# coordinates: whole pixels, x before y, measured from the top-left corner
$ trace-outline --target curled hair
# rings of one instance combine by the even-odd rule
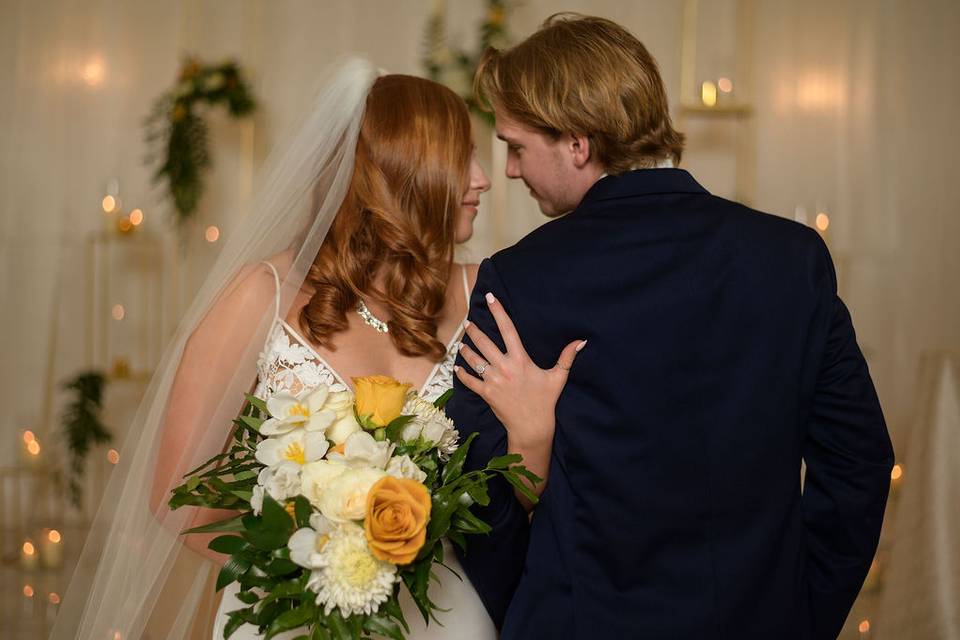
[[[512,48],[502,51],[489,47],[483,54],[474,79],[474,88],[478,103],[504,112],[523,125],[555,137],[565,133],[588,136],[595,157],[608,173],[619,174],[636,167],[648,167],[667,157],[679,164],[685,137],[673,128],[665,89],[655,61],[643,45],[623,27],[607,19],[563,12],[549,17],[537,32]]]
[[[375,300],[390,310],[389,335],[399,352],[409,357],[428,356],[437,362],[445,355],[445,346],[437,337],[438,320],[444,305],[452,266],[457,217],[468,182],[472,148],[470,119],[464,102],[456,94],[436,82],[405,75],[385,75],[376,80],[368,96],[357,145],[354,172],[348,192],[305,280],[315,291],[300,313],[300,322],[315,342],[333,351],[333,336],[348,327],[347,314],[355,309],[358,299]],[[382,271],[384,278],[379,288],[374,277]]]

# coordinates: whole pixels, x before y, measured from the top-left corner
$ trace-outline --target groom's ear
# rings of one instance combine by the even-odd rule
[[[587,136],[578,134],[570,134],[568,142],[569,148],[574,165],[577,169],[581,169],[589,163],[591,159],[591,152],[590,141]]]

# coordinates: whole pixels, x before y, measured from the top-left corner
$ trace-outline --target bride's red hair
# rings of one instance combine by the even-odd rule
[[[437,337],[437,326],[452,268],[457,217],[468,182],[472,150],[471,125],[464,101],[439,83],[411,76],[389,75],[377,79],[368,95],[356,151],[354,174],[344,201],[305,280],[315,291],[300,313],[300,321],[313,341],[333,351],[333,335],[347,328],[347,313],[354,311],[359,296],[385,305],[390,310],[389,334],[396,348],[407,357],[428,356],[438,362],[445,354],[445,346]],[[382,267],[385,277],[382,290],[375,287],[374,277]]]

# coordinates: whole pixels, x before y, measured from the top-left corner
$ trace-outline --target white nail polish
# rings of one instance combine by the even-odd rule
[[[575,349],[578,353],[579,352],[586,346],[587,342],[587,340],[583,340]]]
[[[465,320],[463,324],[464,328],[464,329],[469,328],[472,323],[468,320]]]
[[[496,302],[496,300],[492,293],[489,292],[485,294],[485,298],[488,304],[492,304]]]

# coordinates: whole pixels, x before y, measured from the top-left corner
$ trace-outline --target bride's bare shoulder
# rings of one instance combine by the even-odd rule
[[[226,286],[216,305],[217,308],[226,311],[234,311],[239,308],[249,308],[253,305],[260,305],[273,301],[276,294],[276,281],[274,270],[281,281],[285,278],[292,266],[294,254],[293,250],[288,250],[272,256],[263,261],[248,264],[243,266]]]

